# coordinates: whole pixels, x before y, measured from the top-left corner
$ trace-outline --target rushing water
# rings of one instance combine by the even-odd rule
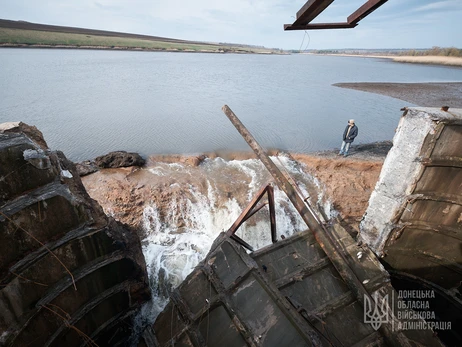
[[[184,280],[191,271],[205,256],[219,233],[228,229],[260,188],[271,182],[271,177],[258,159],[224,161],[222,158],[206,159],[198,168],[176,163],[171,164],[157,163],[145,169],[152,176],[144,184],[151,181],[153,185],[147,188],[158,193],[144,205],[143,226],[145,237],[142,242],[154,300],[143,309],[143,319],[151,322],[164,307],[170,291]],[[296,180],[304,198],[309,196],[309,201],[315,206],[321,205],[328,215],[335,213],[319,188],[319,182],[303,171],[303,167],[286,156],[271,157],[276,164]],[[281,235],[288,236],[306,229],[305,224],[284,193],[275,187],[275,204],[277,235],[280,240]],[[253,216],[239,228],[237,234],[255,249],[271,244],[271,237],[268,208],[266,207]]]
[[[389,60],[368,58],[301,55],[252,55],[106,51],[39,49],[11,49],[1,48],[0,53],[0,122],[20,120],[38,127],[44,134],[51,148],[62,150],[72,161],[90,159],[114,150],[134,151],[146,155],[157,153],[196,153],[214,151],[219,149],[246,150],[247,146],[221,111],[223,105],[228,104],[263,146],[303,153],[338,147],[340,136],[348,118],[355,118],[360,130],[357,144],[391,139],[401,113],[400,108],[412,104],[385,96],[334,87],[333,82],[417,82],[462,81],[462,68],[393,63]]]

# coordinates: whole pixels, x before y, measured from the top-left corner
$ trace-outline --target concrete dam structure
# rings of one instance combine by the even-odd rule
[[[68,161],[62,153],[49,150],[41,134],[36,128],[20,123],[5,123],[0,125],[0,346],[126,346],[132,333],[133,316],[150,297],[145,263],[138,237],[133,231],[105,215],[99,205],[87,195],[72,161]]]
[[[405,109],[397,130],[392,147],[385,161],[375,189],[371,196],[369,205],[360,227],[360,238],[370,246],[375,253],[380,255],[385,266],[395,280],[395,285],[405,288],[411,287],[434,292],[436,296],[433,309],[442,317],[453,322],[453,327],[448,331],[441,331],[452,341],[462,341],[462,258],[462,109],[409,108]]]
[[[230,109],[225,106],[224,111],[294,204],[310,229],[283,240],[273,237],[273,245],[248,253],[243,248],[250,250],[245,241],[234,237],[234,226],[218,238],[206,258],[171,295],[170,302],[151,327],[146,330],[140,346],[281,346],[285,345],[304,346],[421,346],[443,345],[434,329],[423,321],[423,313],[412,312],[412,302],[404,301],[391,285],[389,273],[383,268],[381,260],[394,276],[398,275],[413,279],[411,286],[405,287],[411,294],[422,288],[431,297],[443,294],[450,309],[437,316],[439,320],[450,320],[441,333],[451,345],[461,342],[454,329],[460,322],[460,272],[461,192],[462,180],[459,174],[462,136],[460,111],[447,112],[436,109],[405,109],[394,140],[394,146],[389,155],[361,226],[361,240],[358,244],[335,220],[323,222],[309,207],[304,205],[297,193]],[[370,299],[382,307],[380,326],[369,319]],[[256,201],[252,202],[235,224],[239,225],[257,210]],[[437,263],[443,271],[429,271]],[[417,205],[410,213],[408,203]],[[320,223],[313,224],[310,215]],[[271,220],[271,233],[276,235]]]

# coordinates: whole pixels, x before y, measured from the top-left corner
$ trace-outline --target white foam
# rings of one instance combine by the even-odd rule
[[[254,159],[226,161],[220,158],[215,159],[206,159],[198,169],[175,163],[148,170],[153,174],[169,176],[169,169],[174,174],[188,175],[198,180],[191,179],[180,190],[177,183],[171,184],[171,197],[166,211],[159,211],[159,207],[150,203],[145,206],[143,214],[143,226],[147,237],[143,241],[143,251],[148,269],[154,301],[142,312],[151,322],[163,308],[168,300],[168,290],[179,285],[201,260],[204,259],[213,242],[220,232],[228,229],[246,206],[241,206],[237,200],[249,202],[261,186],[271,181],[271,177],[259,160]],[[287,237],[295,233],[306,229],[306,225],[284,193],[275,186],[275,207],[278,238],[281,234]],[[237,234],[257,250],[271,243],[271,237],[268,208],[263,208],[238,230]],[[289,157],[278,157],[286,169],[296,180],[304,197],[308,196],[307,184],[320,185],[312,177],[307,175]],[[310,202],[315,205],[321,203],[330,210],[330,205],[323,200],[322,192]],[[246,197],[235,197],[236,191],[232,186],[237,184],[248,189],[240,189]],[[233,193],[225,198],[222,189],[227,189]],[[226,183],[229,178],[229,187],[222,188],[224,179]],[[280,166],[279,160],[272,159]],[[159,277],[160,272],[164,278]],[[196,170],[201,170],[200,175]]]

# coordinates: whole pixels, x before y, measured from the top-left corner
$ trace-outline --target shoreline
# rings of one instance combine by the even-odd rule
[[[400,63],[420,64],[431,65],[438,65],[454,67],[462,67],[462,57],[436,56],[399,56],[389,55],[355,54],[350,54],[340,53],[336,54],[332,53],[325,53],[321,54],[315,53],[305,53],[305,54],[325,56],[353,57],[364,58],[388,59]]]
[[[107,46],[67,45],[56,45],[34,44],[18,44],[0,43],[0,48],[14,48],[22,49],[20,48],[31,49],[46,49],[87,50],[110,51],[125,51],[148,52],[162,52],[185,53],[202,53],[225,54],[247,54],[270,55],[289,55],[289,53],[272,52],[270,51],[256,52],[236,50],[237,51],[211,50],[204,50],[182,49],[171,49],[167,48],[163,49],[151,48],[114,46],[114,47]]]
[[[335,83],[333,86],[361,91],[374,93],[383,95],[415,104],[418,107],[425,107],[440,108],[443,106],[448,106],[450,110],[456,108],[462,108],[462,82],[404,83],[365,82],[356,82],[352,83]]]
[[[144,202],[154,199],[159,206],[167,206],[175,194],[188,194],[183,188],[193,183],[200,187],[207,181],[204,175],[216,175],[220,177],[229,174],[225,164],[224,172],[218,171],[212,173],[206,169],[214,166],[213,160],[220,157],[226,161],[244,161],[250,159],[258,160],[253,152],[214,153],[198,155],[150,155],[143,166],[137,166],[105,168],[81,176],[82,181],[91,197],[99,202],[105,211],[120,221],[138,229],[142,223]],[[348,227],[352,235],[359,231],[359,223],[366,210],[370,196],[378,179],[385,157],[392,145],[390,141],[352,146],[350,157],[337,156],[338,149],[307,154],[293,153],[272,150],[267,152],[272,156],[280,155],[287,157],[299,166],[304,173],[314,178],[318,183],[319,191],[310,193],[317,195],[322,192]],[[225,200],[231,196],[242,199],[247,193],[247,185],[242,185],[230,191],[229,180],[225,179],[220,189],[222,193],[217,199]],[[164,169],[171,173],[152,176],[152,169],[156,175]]]
[[[101,167],[94,166],[97,170],[87,173],[84,170],[80,176],[85,176],[93,173],[99,170],[110,168],[114,169],[125,167],[132,167],[136,166],[143,167],[147,167],[159,162],[169,164],[173,164],[177,163],[192,166],[199,166],[204,160],[220,158],[226,161],[231,161],[235,160],[240,161],[254,159],[258,159],[252,150],[244,151],[221,150],[208,152],[183,154],[178,153],[166,154],[154,154],[146,156],[142,156],[138,153],[131,153],[123,151],[114,152],[110,152],[93,159],[85,160],[73,163],[79,166],[84,166],[95,165],[96,158],[101,158],[112,155],[114,162],[123,162],[123,160],[118,160],[117,155],[130,155],[138,156],[145,161],[144,165],[125,165]],[[381,141],[377,142],[353,145],[350,148],[350,155],[346,158],[336,156],[340,148],[336,148],[308,153],[293,152],[279,149],[267,149],[266,153],[270,156],[286,155],[292,158],[317,157],[329,159],[371,161],[375,161],[382,162],[393,145],[391,141]]]

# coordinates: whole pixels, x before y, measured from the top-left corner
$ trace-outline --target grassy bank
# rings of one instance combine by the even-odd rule
[[[103,36],[98,36],[68,33],[40,31],[0,28],[0,42],[10,44],[45,45],[61,45],[84,46],[124,47],[131,48],[158,49],[156,50],[169,49],[178,49],[178,48],[199,50],[206,49],[217,50],[218,46],[193,45],[156,41],[151,41],[145,40]]]
[[[258,53],[278,53],[274,50],[246,46],[214,44],[187,42],[170,42],[162,40],[155,40],[110,36],[91,35],[75,33],[30,30],[0,27],[0,45],[7,46],[56,47],[68,46],[74,48],[95,48],[118,49],[135,49],[161,51],[184,51],[207,52]]]
[[[386,58],[390,58],[397,62],[408,63],[430,64],[434,64],[452,66],[462,66],[462,57],[437,56],[405,56],[391,57],[387,56]]]
[[[375,58],[390,59],[396,62],[405,63],[424,64],[428,64],[441,65],[462,67],[462,57],[433,56],[404,56],[388,55],[366,54],[356,54],[334,53],[330,54],[324,53],[323,54],[317,53],[307,53],[310,54],[315,54],[326,55],[344,57],[352,57]]]
[[[454,47],[444,48],[438,47],[434,47],[430,49],[414,49],[410,50],[400,49],[354,49],[312,50],[308,53],[313,54],[346,56],[382,58],[391,59],[396,62],[406,63],[431,64],[453,66],[462,66],[462,50]]]

